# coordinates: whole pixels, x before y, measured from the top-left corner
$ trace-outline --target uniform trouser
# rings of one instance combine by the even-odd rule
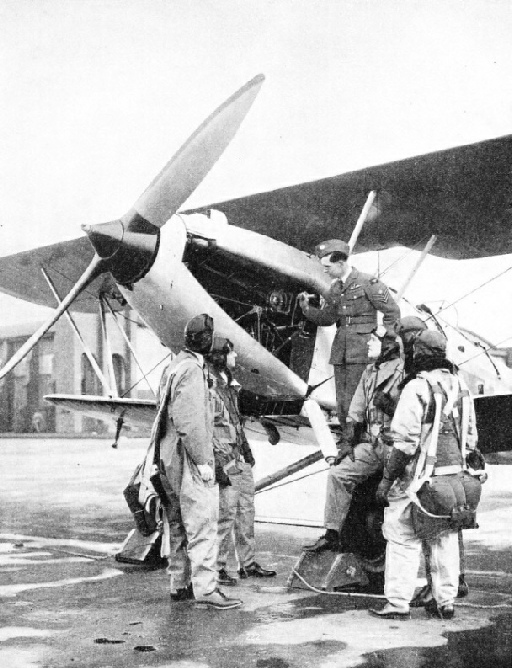
[[[351,504],[353,492],[355,487],[365,481],[379,470],[383,470],[385,450],[386,446],[380,442],[375,447],[370,443],[360,443],[354,447],[354,462],[347,456],[337,466],[331,466],[328,473],[324,514],[324,525],[326,529],[340,530],[344,523]]]
[[[195,597],[198,598],[215,590],[217,586],[217,557],[218,553],[217,534],[219,500],[217,484],[207,483],[203,481],[194,465],[185,456],[183,466],[183,473],[179,494],[173,495],[170,506],[165,508],[169,524],[170,555],[167,570],[171,580],[171,591],[187,587],[191,581]]]
[[[351,401],[363,372],[368,364],[364,363],[352,363],[350,364],[334,364],[334,370],[337,408],[337,415],[341,425],[345,424]]]
[[[237,474],[230,474],[231,486],[223,487],[219,490],[219,512],[218,535],[219,541],[218,570],[226,567],[234,531],[235,549],[239,565],[245,567],[252,563],[255,559],[254,521],[255,516],[254,497],[255,490],[253,473],[250,464],[241,462],[237,464],[242,471]]]
[[[385,508],[385,519],[382,531],[387,541],[385,571],[385,584],[384,593],[389,603],[404,612],[409,611],[409,603],[414,594],[421,559],[422,541],[416,535],[414,531],[411,516],[412,503],[408,497],[389,497],[389,508]],[[459,569],[458,535],[456,531],[445,532],[433,540],[429,540],[432,584],[432,592],[438,606],[452,605],[457,594]]]

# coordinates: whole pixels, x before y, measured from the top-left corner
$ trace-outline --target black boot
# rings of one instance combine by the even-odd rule
[[[219,585],[228,586],[235,586],[237,582],[237,580],[228,574],[226,570],[224,569],[220,569],[218,573],[218,583]]]
[[[261,578],[266,577],[273,577],[277,575],[277,572],[274,570],[265,569],[258,564],[258,563],[254,561],[246,567],[241,567],[238,572],[241,578],[244,579],[250,577],[257,577]]]
[[[457,598],[464,598],[468,596],[469,592],[469,588],[465,580],[465,575],[460,573],[459,577],[458,586]]]
[[[318,539],[315,544],[304,546],[303,550],[310,552],[315,552],[319,553],[328,550],[337,551],[339,547],[339,536],[338,532],[332,529],[327,529],[325,534]]]
[[[170,597],[172,601],[176,602],[180,602],[194,599],[192,584],[190,584],[184,588],[180,588],[175,592],[171,592]]]
[[[453,619],[455,615],[454,606],[450,604],[447,604],[443,606],[438,606],[436,601],[433,598],[430,602],[425,605],[425,611],[428,617],[436,617],[443,620],[449,620]]]

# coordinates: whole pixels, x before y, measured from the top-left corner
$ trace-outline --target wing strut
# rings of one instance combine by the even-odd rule
[[[89,347],[85,342],[75,322],[75,321],[67,309],[64,313],[75,333],[91,365],[102,385],[104,389],[110,397],[114,396],[109,383],[97,362]],[[43,266],[41,267],[41,271],[57,301],[60,306],[61,300],[53,282]]]
[[[368,196],[365,204],[357,221],[349,241],[348,244],[351,252],[352,252],[357,242],[358,237],[364,224],[368,218],[370,213],[371,209],[376,197],[376,191],[371,191]]]
[[[108,300],[105,300],[105,303],[113,317],[114,321],[126,344],[132,355],[139,370],[147,384],[149,389],[155,398],[156,397],[156,393],[149,381],[147,375],[144,371],[139,361],[135,351],[123,327],[119,324],[118,317],[116,313],[112,308]]]
[[[103,271],[104,265],[104,260],[95,254],[89,266],[75,285],[55,311],[51,318],[36,331],[15,354],[11,357],[0,371],[0,380],[15,367],[18,363],[22,361],[67,309],[80,293]]]
[[[405,292],[418,270],[428,254],[435,243],[437,239],[437,235],[432,235],[422,252],[415,265],[399,289],[396,296],[397,303],[403,296]]]
[[[290,476],[319,461],[324,458],[323,452],[319,450],[311,454],[261,479],[255,484],[255,492],[258,493],[276,483]]]

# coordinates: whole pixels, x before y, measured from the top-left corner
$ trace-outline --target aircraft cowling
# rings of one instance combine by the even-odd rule
[[[199,283],[182,261],[187,243],[187,228],[177,215],[161,229],[159,248],[153,263],[148,272],[131,287],[119,286],[122,295],[132,307],[138,311],[163,344],[175,352],[183,347],[185,326],[189,319],[201,313],[208,313],[213,317],[216,334],[227,337],[234,342],[238,354],[236,376],[245,388],[259,394],[270,396],[305,396],[308,385],[285,365],[257,342],[225,312]]]
[[[238,259],[282,275],[287,280],[292,280],[301,284],[310,291],[325,296],[329,291],[331,280],[326,274],[323,267],[317,258],[284,243],[262,234],[231,225],[226,222],[220,223],[203,214],[176,214],[170,222],[179,217],[186,226],[190,236],[198,242],[203,241],[214,246],[216,250],[221,250]]]

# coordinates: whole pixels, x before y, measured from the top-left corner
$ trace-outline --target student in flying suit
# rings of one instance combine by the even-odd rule
[[[414,343],[414,360],[417,376],[404,386],[390,427],[394,445],[376,496],[386,507],[383,531],[387,541],[385,580],[385,595],[388,603],[380,610],[369,610],[370,614],[385,619],[408,618],[420,562],[422,548],[426,539],[429,545],[433,601],[425,607],[429,614],[450,620],[454,615],[454,600],[458,592],[459,565],[458,532],[451,523],[442,531],[422,540],[416,533],[413,517],[414,484],[432,466],[431,480],[446,477],[446,485],[451,485],[450,476],[463,479],[463,469],[476,446],[477,438],[473,402],[467,401],[469,393],[464,383],[456,374],[455,369],[446,357],[446,339],[441,333],[427,330],[420,333]],[[443,398],[442,412],[432,408],[436,391]],[[471,452],[464,463],[463,456],[467,448]],[[432,455],[431,442],[436,442],[436,450]]]
[[[326,532],[315,544],[305,547],[306,551],[319,552],[326,550],[341,550],[340,533],[350,508],[355,487],[383,469],[386,455],[389,450],[389,427],[400,392],[399,388],[404,376],[404,364],[401,358],[399,341],[395,337],[386,336],[379,338],[373,333],[368,342],[368,357],[374,361],[368,365],[362,375],[350,405],[346,425],[338,445],[339,453],[337,458],[330,461],[330,468],[328,473],[324,517],[324,525]]]
[[[383,312],[383,324],[388,334],[394,337],[400,314],[400,310],[385,284],[378,279],[352,268],[349,261],[350,251],[349,245],[340,240],[334,239],[319,244],[315,249],[315,253],[332,281],[331,286],[323,307],[319,308],[310,305],[308,293],[302,293],[299,297],[299,304],[306,318],[320,326],[337,325],[337,331],[331,349],[330,362],[334,367],[336,391],[337,411],[340,424],[343,430],[351,400],[363,372],[368,362],[367,343],[371,334],[377,327],[377,311]]]
[[[171,601],[182,601],[195,598],[196,602],[220,609],[239,607],[242,601],[226,597],[217,587],[217,559],[218,553],[217,530],[219,502],[218,486],[215,480],[213,444],[213,413],[203,356],[210,351],[213,339],[213,319],[205,313],[188,321],[185,331],[185,347],[171,362],[163,372],[158,395],[160,422],[155,426],[154,439],[159,443],[161,459],[169,486],[167,491],[168,502],[165,506],[166,519],[163,539],[168,545],[168,572],[171,582]],[[163,402],[166,408],[160,411]]]
[[[404,351],[405,371],[404,385],[415,376],[413,353],[414,343],[420,334],[427,329],[426,323],[416,316],[406,316],[401,319],[398,332],[403,344]],[[411,607],[424,607],[430,605],[433,598],[432,591],[430,561],[430,547],[428,543],[423,543],[423,550],[425,561],[425,567],[427,583],[417,592],[411,602]],[[465,578],[465,549],[463,539],[463,533],[460,529],[458,534],[460,570],[457,598],[465,598],[469,593],[469,588]]]
[[[234,535],[235,543],[235,550],[239,565],[238,572],[241,578],[254,577],[274,577],[277,571],[263,568],[255,559],[254,519],[255,515],[254,500],[255,488],[252,467],[255,463],[250,447],[244,432],[242,420],[238,407],[238,392],[240,387],[231,374],[236,364],[236,354],[232,343],[228,338],[215,337],[211,353],[207,356],[212,382],[211,390],[214,402],[214,426],[213,443],[219,487],[219,512],[218,535],[219,544],[218,565],[219,585],[236,585],[236,579],[229,575],[226,569],[229,551]]]

